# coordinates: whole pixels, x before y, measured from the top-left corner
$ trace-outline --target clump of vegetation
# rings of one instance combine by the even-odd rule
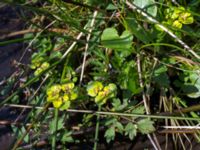
[[[108,0],[104,1],[92,0],[75,1],[53,0],[42,1],[38,0],[31,1],[21,0],[17,1],[3,0],[5,4],[21,7],[21,12],[29,15],[22,14],[22,18],[28,21],[27,27],[31,30],[23,36],[22,40],[32,51],[31,63],[27,68],[21,67],[22,74],[18,78],[27,78],[23,84],[15,78],[9,78],[1,94],[8,97],[1,101],[1,106],[29,108],[22,126],[11,126],[16,134],[17,140],[12,149],[23,148],[27,145],[31,148],[38,147],[37,143],[45,139],[45,144],[41,145],[55,149],[72,148],[86,141],[90,148],[96,149],[105,142],[98,137],[103,135],[107,143],[128,138],[132,141],[137,141],[136,137],[143,136],[147,137],[155,149],[162,149],[158,139],[160,128],[167,138],[172,138],[175,146],[180,142],[182,149],[186,149],[183,140],[192,138],[187,135],[189,129],[183,127],[196,127],[200,120],[198,113],[200,109],[199,103],[200,91],[200,47],[199,42],[200,32],[199,28],[200,18],[198,11],[200,7],[200,3],[196,1],[188,2],[184,0],[171,1],[161,0],[128,0],[116,1]],[[196,141],[200,141],[200,135],[198,130],[191,130]],[[2,41],[0,45],[16,41]],[[24,96],[26,90],[30,91],[30,95]],[[184,136],[180,136],[179,128],[182,132]],[[28,123],[32,124],[27,127]]]

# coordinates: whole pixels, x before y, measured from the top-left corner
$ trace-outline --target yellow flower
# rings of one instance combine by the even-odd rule
[[[59,98],[59,94],[52,96],[48,96],[47,99],[48,102],[52,102],[58,99]]]
[[[69,101],[69,97],[68,94],[64,94],[64,96],[62,98],[64,102]]]
[[[59,108],[62,104],[62,99],[60,98],[52,102],[54,107],[57,108]]]
[[[74,90],[73,87],[74,89],[74,83],[66,83],[68,84],[59,85],[59,84],[51,86],[52,87],[48,88],[46,92],[47,96],[47,100],[48,102],[52,102],[54,107],[57,108],[59,108],[63,110],[64,109],[68,109],[70,106],[70,101],[73,100],[77,99],[78,95],[77,94]]]
[[[173,22],[172,26],[180,29],[182,28],[182,23],[177,20]]]
[[[49,69],[50,64],[47,62],[46,62],[42,63],[42,65],[40,67],[43,71],[47,69],[48,67]]]
[[[117,89],[116,85],[112,83],[108,84],[110,85],[104,87],[103,91],[105,92],[106,96],[108,96],[110,98],[114,97],[116,93],[116,89]]]
[[[178,19],[181,23],[186,24],[192,24],[194,21],[194,19],[192,15],[190,15],[192,14],[188,12],[184,12],[179,15],[179,19]]]
[[[77,93],[76,93],[73,91],[72,90],[69,94],[70,98],[70,100],[74,100],[77,99],[78,96]]]
[[[37,68],[35,72],[34,73],[35,77],[36,76],[40,75],[43,71],[41,68]]]
[[[75,86],[73,82],[69,83],[68,83],[61,85],[62,90],[65,92],[70,92],[70,89],[71,91],[74,87]]]
[[[47,88],[47,95],[49,96],[53,96],[59,94],[61,90],[61,86],[59,85],[55,85],[51,86],[48,90]]]
[[[182,12],[185,12],[185,8],[183,7],[177,7],[179,8],[174,8],[174,10],[171,16],[170,18],[169,16],[169,19],[173,19],[173,20],[177,19]]]
[[[106,103],[107,97],[106,96],[106,92],[104,91],[100,91],[96,97],[95,98],[95,102],[100,105],[101,105],[105,103]]]
[[[90,82],[87,87],[87,92],[89,96],[94,97],[103,89],[103,84],[102,83],[98,81],[93,81],[95,82]]]
[[[107,99],[115,97],[116,92],[117,88],[115,84],[111,83],[109,85],[104,87],[103,91],[100,91],[96,97],[95,96],[95,101],[96,103],[101,105],[106,103]]]
[[[48,68],[49,68],[50,64],[47,62],[42,63],[39,67],[37,66],[36,65],[35,67],[36,71],[34,73],[35,76],[38,76],[39,75]],[[37,67],[39,68],[36,69],[36,67]],[[34,67],[33,66],[33,68],[34,68]]]
[[[41,66],[41,62],[45,60],[44,59],[43,57],[35,57],[37,58],[33,58],[31,62],[31,67],[30,65],[31,69],[35,69]]]
[[[60,96],[61,86],[59,85],[55,85],[51,86],[49,89],[48,87],[46,94],[47,92],[47,101],[50,102],[51,102],[58,99]]]

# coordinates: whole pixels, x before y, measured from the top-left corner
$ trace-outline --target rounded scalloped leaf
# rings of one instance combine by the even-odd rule
[[[132,46],[132,43],[133,37],[130,31],[126,30],[123,32],[121,36],[118,35],[118,31],[114,28],[106,28],[103,32],[101,37],[101,41],[102,45],[106,47],[107,48],[109,48],[115,50],[121,50],[119,51],[126,50],[130,50]]]
[[[143,9],[149,14],[155,17],[156,17],[157,13],[157,6],[154,4],[156,4],[154,0],[134,0],[134,4],[140,8]]]

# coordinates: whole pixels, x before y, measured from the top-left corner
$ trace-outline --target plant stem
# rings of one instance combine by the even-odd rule
[[[54,112],[54,126],[53,131],[52,144],[52,150],[56,150],[56,134],[57,130],[58,118],[58,109],[56,108]]]
[[[95,139],[94,144],[93,150],[96,150],[97,148],[98,141],[99,127],[100,118],[100,114],[97,114],[97,119],[95,132],[95,136],[94,141]],[[98,106],[98,111],[101,111],[101,106]]]
[[[87,110],[73,109],[69,109],[67,110],[66,111],[66,112],[73,113],[83,113],[88,114],[101,115],[118,116],[135,117],[149,118],[158,119],[168,119],[185,120],[196,121],[200,121],[200,118],[198,117],[188,117],[174,116],[168,115],[168,116],[164,114],[160,115],[152,115],[144,114],[128,113],[115,112],[103,111],[99,111]],[[14,107],[21,108],[25,108],[30,109],[34,107],[34,108],[39,109],[43,109],[43,107],[35,106],[25,105],[9,104],[4,104],[4,106]],[[48,110],[54,110],[54,108],[50,107],[52,108],[48,108]],[[200,109],[200,105],[199,105],[198,109],[199,111]]]

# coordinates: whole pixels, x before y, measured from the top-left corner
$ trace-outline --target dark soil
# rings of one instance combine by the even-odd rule
[[[17,71],[17,67],[14,67],[14,62],[19,60],[23,53],[23,44],[21,43],[16,43],[12,44],[0,46],[0,89],[3,89],[3,83],[5,80],[7,78]],[[18,31],[23,29],[23,22],[18,16],[19,9],[7,6],[5,6],[0,8],[0,35],[3,35],[14,32],[14,31]],[[12,142],[14,138],[13,138],[10,126],[6,125],[3,125],[5,120],[7,121],[12,120],[14,120],[17,116],[8,108],[0,108],[0,149],[3,150],[9,149],[8,147]],[[17,37],[12,37],[14,38],[0,39],[0,42],[4,41],[8,41],[16,38]],[[23,58],[22,63],[27,63],[29,59],[28,60],[28,56]]]
[[[16,59],[18,62],[23,53],[23,49],[24,45],[21,43],[15,43],[13,44],[6,45],[4,46],[0,46],[0,81],[8,77],[15,71],[16,71],[16,68],[14,68],[13,63]],[[24,29],[23,28],[23,21],[18,17],[19,11],[19,10],[20,9],[7,6],[3,6],[5,7],[0,8],[0,35],[4,35],[10,33]],[[0,42],[12,40],[18,37],[11,37],[13,38],[0,39]],[[28,62],[28,58],[26,57],[24,57],[22,61],[22,63],[26,63]]]

